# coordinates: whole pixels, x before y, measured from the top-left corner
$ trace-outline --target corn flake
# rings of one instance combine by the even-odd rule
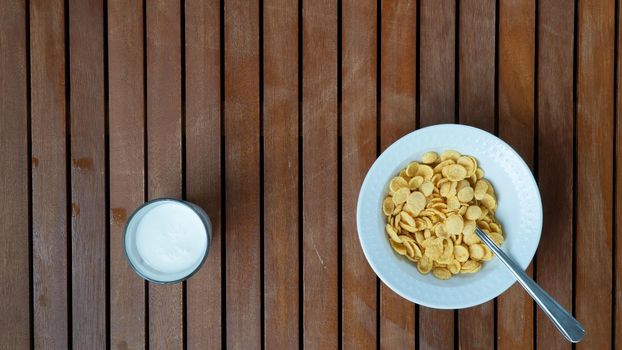
[[[461,271],[463,273],[474,273],[480,270],[481,268],[481,263],[473,260],[467,260],[466,262],[462,264]]]
[[[456,260],[460,262],[465,262],[468,260],[469,256],[469,250],[465,247],[461,245],[455,245],[454,247],[454,251],[453,253]]]
[[[473,244],[469,246],[469,252],[470,258],[474,259],[475,260],[480,260],[484,257],[485,253],[485,249],[484,251],[482,244]]]
[[[393,202],[397,205],[403,204],[407,199],[410,194],[410,191],[408,187],[402,187],[393,194]]]
[[[440,156],[441,161],[443,161],[449,159],[455,161],[460,158],[461,154],[458,152],[454,150],[447,150],[443,152],[442,152]]]
[[[473,200],[474,196],[474,192],[472,186],[471,188],[468,184],[464,187],[458,190],[457,196],[459,201],[463,203],[468,203]]]
[[[393,193],[397,191],[401,188],[406,187],[408,186],[408,182],[402,177],[401,176],[397,176],[392,179],[389,184],[389,188],[392,194]]]
[[[446,280],[450,278],[451,278],[451,273],[447,268],[441,267],[435,267],[437,268],[433,268],[432,272],[435,277],[440,279],[442,280]]]
[[[438,154],[435,152],[427,152],[423,154],[421,159],[423,163],[427,164],[431,164],[435,162],[438,158]]]
[[[413,177],[416,175],[418,168],[418,163],[413,161],[406,167],[405,171],[406,175],[412,178]]]
[[[410,190],[412,191],[416,190],[421,186],[424,181],[423,177],[421,176],[415,176],[409,181],[408,185]]]
[[[465,215],[466,219],[471,220],[475,220],[479,218],[481,214],[482,211],[480,207],[476,205],[472,205],[468,207],[466,212]]]
[[[386,197],[383,202],[383,213],[387,216],[391,216],[395,208],[395,205],[391,197]]]
[[[446,174],[443,174],[452,181],[459,181],[463,180],[466,176],[467,174],[467,170],[462,166],[458,164],[453,164],[448,166],[442,170],[446,172]]]

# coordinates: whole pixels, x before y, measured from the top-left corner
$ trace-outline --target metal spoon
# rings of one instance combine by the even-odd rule
[[[488,235],[476,227],[476,234],[480,239],[512,273],[520,284],[535,301],[566,339],[574,343],[581,341],[585,334],[583,326],[567,311],[524,272],[518,264],[501,250],[492,240]]]

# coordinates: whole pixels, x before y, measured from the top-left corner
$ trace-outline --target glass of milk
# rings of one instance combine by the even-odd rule
[[[210,220],[206,213],[199,207],[189,202],[175,199],[163,198],[146,202],[135,211],[127,222],[124,233],[124,250],[131,266],[136,273],[148,281],[161,284],[170,284],[180,282],[192,276],[203,264],[207,256],[212,236]]]

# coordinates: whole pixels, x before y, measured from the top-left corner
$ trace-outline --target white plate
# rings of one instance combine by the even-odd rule
[[[448,280],[438,280],[430,274],[424,276],[418,272],[415,265],[393,251],[384,232],[385,220],[381,210],[381,204],[388,191],[388,181],[411,161],[421,159],[422,154],[428,151],[440,152],[450,149],[476,157],[488,180],[492,182],[498,197],[497,219],[503,225],[505,238],[502,248],[524,269],[528,266],[538,246],[542,225],[542,206],[538,187],[528,167],[519,155],[506,143],[488,132],[472,127],[462,125],[446,124],[420,129],[401,138],[384,151],[371,167],[362,185],[357,206],[357,224],[360,243],[370,265],[382,281],[399,295],[413,302],[429,307],[441,309],[458,309],[478,305],[497,297],[515,282],[514,276],[495,258],[485,263],[481,270],[474,274],[457,275]]]

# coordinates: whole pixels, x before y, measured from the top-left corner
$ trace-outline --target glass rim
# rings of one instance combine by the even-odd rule
[[[125,257],[133,271],[140,277],[147,281],[155,284],[164,285],[174,284],[185,281],[198,272],[205,262],[209,253],[209,248],[211,244],[211,222],[208,215],[199,207],[195,204],[184,200],[174,198],[162,197],[145,202],[135,209],[126,222],[123,231],[123,235],[122,239],[123,243],[123,249]],[[134,219],[134,216],[144,208],[154,203],[161,202],[164,201],[172,201],[183,205],[192,210],[200,219],[205,229],[205,233],[207,240],[207,247],[200,262],[193,271],[181,278],[171,281],[164,281],[156,280],[146,276],[138,270],[130,258],[127,251],[126,238],[130,222]]]

